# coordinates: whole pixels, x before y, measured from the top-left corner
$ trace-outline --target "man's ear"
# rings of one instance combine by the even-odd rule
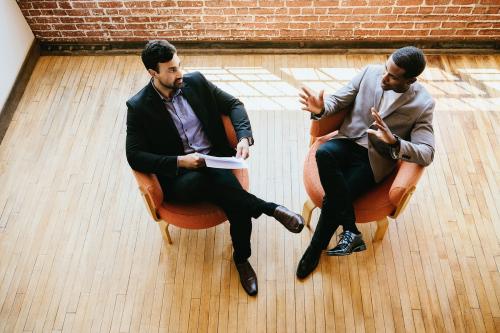
[[[158,74],[155,70],[151,69],[148,69],[148,73],[152,76],[150,77],[154,77]]]
[[[415,78],[411,78],[407,79],[407,84],[410,85],[417,81],[417,78],[413,77]]]

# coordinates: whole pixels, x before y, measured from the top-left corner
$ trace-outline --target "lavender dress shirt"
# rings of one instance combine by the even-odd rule
[[[212,145],[207,136],[204,132],[200,121],[183,95],[181,89],[177,89],[172,98],[167,100],[156,88],[151,79],[151,84],[160,97],[164,104],[166,110],[170,115],[180,136],[183,145],[184,151],[187,154],[197,152],[204,154],[208,154],[212,150]]]

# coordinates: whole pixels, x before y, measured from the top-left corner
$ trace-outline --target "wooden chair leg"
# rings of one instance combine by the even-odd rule
[[[313,211],[316,207],[314,203],[309,199],[304,203],[302,214],[302,215],[305,221],[305,225],[308,227],[309,227],[312,214]]]
[[[168,228],[169,226],[169,224],[164,221],[161,220],[157,222],[160,229],[163,239],[169,243],[170,244],[172,244],[172,242]]]
[[[377,221],[377,229],[373,240],[375,241],[379,241],[383,240],[385,234],[388,227],[388,225],[389,221],[388,221],[387,217]]]

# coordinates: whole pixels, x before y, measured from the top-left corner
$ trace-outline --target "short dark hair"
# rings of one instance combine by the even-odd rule
[[[147,70],[152,69],[158,72],[158,63],[168,62],[173,59],[174,54],[178,52],[175,47],[167,41],[163,40],[152,40],[147,43],[141,54],[141,58]]]
[[[404,47],[397,50],[392,54],[392,59],[395,64],[399,67],[405,70],[404,78],[414,78],[420,75],[424,70],[426,66],[426,60],[424,55],[421,49],[411,46],[407,46],[409,47]]]

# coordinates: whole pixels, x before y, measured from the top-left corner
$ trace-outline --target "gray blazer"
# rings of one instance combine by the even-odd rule
[[[434,136],[432,122],[435,102],[425,88],[420,83],[416,82],[411,85],[409,89],[399,97],[385,114],[383,119],[394,134],[401,138],[401,146],[398,157],[400,159],[426,166],[432,162],[434,153]],[[357,75],[348,84],[331,95],[326,96],[324,103],[325,110],[321,118],[327,117],[352,105],[352,111],[347,114],[335,138],[347,138],[356,139],[364,135],[366,131],[374,122],[370,110],[372,106],[378,109],[383,91],[381,87],[381,83],[384,67],[379,65],[375,66],[371,65],[365,68]],[[381,141],[373,135],[368,135],[369,160],[376,182],[379,182],[393,170],[398,162],[390,156],[390,146]]]

